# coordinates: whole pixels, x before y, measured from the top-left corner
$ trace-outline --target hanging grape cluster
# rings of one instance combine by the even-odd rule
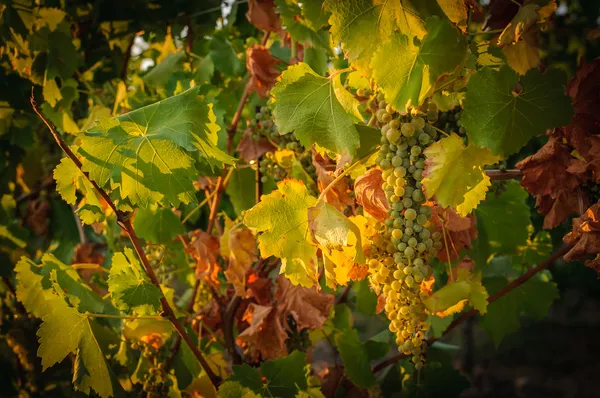
[[[389,216],[374,239],[375,255],[369,261],[372,282],[383,285],[383,293],[386,299],[384,308],[390,321],[389,329],[396,334],[396,341],[400,352],[411,356],[416,368],[421,369],[424,364],[424,351],[423,342],[428,328],[427,317],[423,300],[428,296],[420,290],[421,282],[432,274],[427,262],[427,257],[436,253],[442,245],[439,232],[431,233],[428,227],[431,212],[430,207],[424,205],[426,200],[422,188],[422,182],[425,158],[422,151],[438,137],[437,131],[426,122],[425,118],[414,113],[406,114],[398,113],[379,96],[378,109],[375,114],[382,128],[381,146],[376,164],[383,170],[383,189],[390,205]]]
[[[300,143],[293,134],[280,135],[272,117],[271,110],[264,106],[257,109],[256,118],[250,122],[252,130],[252,138],[256,143],[262,139],[266,139],[279,149],[285,149],[293,151],[300,162],[303,168],[313,180],[316,180],[316,170],[312,162],[311,152],[306,150]],[[267,183],[271,178],[276,182],[280,181],[288,177],[287,171],[277,163],[274,152],[268,152],[260,159],[259,166],[262,182]]]

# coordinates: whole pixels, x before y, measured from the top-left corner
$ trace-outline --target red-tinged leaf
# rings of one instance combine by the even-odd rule
[[[215,270],[218,272],[219,266],[216,259],[220,249],[219,241],[216,237],[201,230],[196,230],[192,232],[191,241],[186,246],[186,252],[192,256],[197,263],[196,274],[196,278],[200,278],[214,276]],[[216,280],[214,282],[219,283]]]
[[[574,77],[568,85],[566,90],[567,94],[573,98],[574,109],[576,115],[586,114],[592,116],[596,123],[600,123],[600,115],[598,111],[600,108],[600,97],[598,94],[600,91],[600,57],[599,57],[588,63],[583,60]]]
[[[347,178],[343,178],[327,191],[324,198],[326,202],[342,212],[348,207],[352,207],[354,204],[354,199],[349,195],[350,190]],[[327,158],[322,156],[315,151],[314,150],[312,160],[316,170],[317,178],[317,185],[320,192],[321,192],[335,180],[334,171],[336,167],[335,163]]]
[[[334,299],[333,295],[322,292],[317,292],[315,287],[309,288],[292,285],[288,279],[280,275],[277,279],[277,289],[275,293],[275,298],[278,302],[277,308],[284,317],[289,313],[294,317],[299,331],[306,328],[311,330],[321,328],[329,316],[329,311]]]
[[[249,9],[246,15],[247,19],[255,26],[259,29],[271,32],[275,32],[280,30],[280,18],[276,11],[274,0],[248,0],[248,7]]]
[[[442,247],[437,254],[437,258],[441,261],[445,262],[456,259],[459,255],[462,249],[470,250],[472,241],[476,239],[478,235],[475,216],[471,214],[464,217],[459,215],[457,212],[450,208],[443,209],[440,205],[434,205],[431,212],[432,214],[430,220],[435,227],[435,231],[446,235],[446,239],[441,239]],[[448,249],[446,249],[446,242],[448,245]],[[450,255],[450,259],[448,259],[448,252]]]
[[[287,355],[287,350],[285,344],[287,336],[282,323],[279,309],[272,306],[263,306],[255,304],[250,304],[244,313],[243,320],[251,325],[237,336],[238,344],[248,347],[248,355],[256,360],[260,357],[264,360],[273,359]]]
[[[248,48],[246,54],[246,65],[251,77],[251,83],[253,91],[256,91],[260,97],[267,98],[271,89],[274,85],[277,77],[279,76],[279,72],[276,67],[281,62],[273,57],[270,52],[265,46],[255,45]]]
[[[382,186],[382,170],[374,168],[357,178],[354,185],[354,189],[357,202],[363,207],[366,212],[381,222],[385,222],[388,216],[386,211],[390,208]]]
[[[252,137],[252,130],[247,130],[240,141],[236,150],[240,154],[240,158],[244,160],[246,163],[250,163],[251,161],[255,161],[263,155],[268,152],[272,152],[276,149],[267,139],[263,138],[259,139],[258,141],[254,141]]]

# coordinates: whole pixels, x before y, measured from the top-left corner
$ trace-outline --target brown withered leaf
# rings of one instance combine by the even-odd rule
[[[224,234],[221,238],[221,250],[227,252],[227,256],[229,260],[225,275],[229,283],[233,285],[235,289],[236,295],[246,297],[246,277],[253,263],[257,258],[258,251],[255,237],[248,228],[241,228],[233,230],[226,229]]]
[[[573,219],[573,231],[566,235],[563,239],[565,243],[573,246],[571,250],[564,256],[565,260],[570,261],[587,259],[585,265],[597,271],[600,278],[600,204],[596,203],[587,210],[581,217]],[[590,255],[595,255],[595,258],[589,259]]]
[[[369,269],[367,265],[364,265],[354,264],[353,268],[350,271],[348,275],[351,280],[356,281],[360,281],[366,278]]]
[[[248,350],[248,355],[256,360],[260,357],[264,360],[274,359],[287,355],[287,350],[285,344],[287,336],[280,318],[280,311],[275,307],[258,305],[253,303],[248,306],[242,319],[251,325],[237,336],[238,345],[247,346]]]
[[[356,179],[354,186],[354,190],[357,202],[364,208],[364,210],[380,222],[385,222],[388,216],[386,211],[390,208],[382,186],[382,170],[374,168]]]
[[[27,213],[26,222],[27,226],[31,228],[36,235],[39,236],[45,235],[48,231],[49,221],[48,215],[51,209],[50,204],[47,200],[39,198],[33,200],[29,200],[27,206]]]
[[[258,304],[262,305],[266,305],[272,302],[273,295],[272,290],[272,282],[271,278],[265,277],[259,277],[253,270],[248,275],[246,281],[246,298],[252,298],[257,301]]]
[[[543,229],[552,229],[567,219],[572,214],[582,214],[585,209],[589,206],[588,194],[578,187],[573,192],[562,190],[552,196],[548,195],[536,198],[536,205],[540,214],[545,215]]]
[[[259,96],[263,98],[267,98],[270,90],[274,85],[277,77],[279,76],[279,72],[275,66],[281,62],[272,56],[268,48],[260,45],[253,45],[247,49],[246,56],[246,65],[251,77],[252,90],[256,91]]]
[[[475,216],[470,214],[465,217],[460,216],[456,211],[451,208],[445,209],[438,205],[433,205],[431,212],[431,223],[435,226],[435,230],[441,234],[445,232],[446,240],[441,239],[442,247],[436,255],[439,260],[444,262],[456,259],[459,255],[462,249],[470,249],[472,241],[476,239],[478,235]],[[446,241],[448,244],[448,250],[446,248]],[[448,259],[448,252],[450,253],[450,259]]]
[[[354,205],[354,201],[349,193],[350,191],[347,178],[344,178],[339,181],[327,191],[324,198],[326,202],[342,212],[348,207],[352,207]],[[313,164],[316,170],[317,178],[317,185],[320,192],[321,192],[335,180],[334,171],[335,167],[335,163],[327,158],[324,157],[313,150],[312,159]]]
[[[317,292],[315,287],[309,288],[292,285],[288,279],[281,275],[277,279],[277,288],[275,294],[275,299],[279,301],[277,307],[282,317],[281,322],[286,324],[285,319],[288,313],[292,315],[297,325],[299,331],[307,327],[312,330],[322,327],[328,317],[330,308],[333,303],[334,299],[333,295],[322,292]]]
[[[248,6],[249,10],[246,14],[247,19],[256,27],[261,30],[272,32],[280,31],[280,19],[279,14],[276,13],[276,6],[273,0],[248,0]]]
[[[536,198],[536,205],[540,213],[545,215],[544,228],[552,228],[564,221],[572,213],[580,214],[587,206],[587,196],[578,188],[582,181],[577,175],[568,171],[569,165],[573,167],[570,171],[581,172],[581,168],[575,163],[569,147],[563,143],[560,137],[551,136],[549,140],[539,151],[516,164],[523,174],[521,185],[532,195]]]
[[[567,166],[572,158],[569,147],[561,142],[559,138],[555,137],[551,137],[547,143],[536,153],[524,159],[515,165],[524,173],[520,184],[532,195],[536,197],[547,195],[552,195],[561,190],[572,190],[579,186],[581,182],[576,176],[567,172]]]
[[[186,246],[185,251],[195,259],[197,265],[196,272],[196,277],[197,279],[209,276],[214,273],[215,269],[219,267],[217,263],[217,256],[220,251],[219,241],[216,237],[201,230],[196,230],[191,233],[192,234],[190,242]]]
[[[236,150],[240,155],[240,158],[244,160],[246,163],[250,163],[253,159],[255,161],[267,152],[271,152],[275,151],[276,147],[271,144],[268,139],[262,138],[256,142],[252,138],[252,132],[249,128],[244,134],[237,147]]]
[[[600,78],[600,57],[599,57],[588,63],[583,60],[577,71],[575,76],[568,84],[566,90],[567,94],[573,98],[574,111],[576,115],[586,114],[592,117],[595,123],[600,123],[600,112],[597,111],[600,109]]]

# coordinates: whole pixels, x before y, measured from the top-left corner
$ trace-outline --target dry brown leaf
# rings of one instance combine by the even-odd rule
[[[350,190],[347,178],[343,178],[328,190],[325,195],[325,202],[333,206],[337,209],[342,212],[348,207],[352,207],[354,204],[354,199],[349,195]],[[336,166],[334,162],[324,157],[313,150],[312,160],[316,170],[317,178],[317,183],[319,191],[321,192],[335,180],[334,171]]]
[[[376,313],[378,314],[382,312],[383,312],[384,308],[385,308],[386,298],[384,294],[380,294],[378,297],[377,305],[376,306]]]
[[[313,330],[322,327],[329,315],[329,311],[334,299],[333,295],[322,292],[317,292],[315,287],[309,288],[292,285],[288,279],[281,275],[277,279],[277,288],[275,294],[275,299],[278,300],[278,309],[282,317],[282,323],[288,324],[284,321],[288,313],[292,315],[296,323],[299,331],[305,328]]]
[[[272,32],[280,31],[280,19],[279,14],[276,13],[276,8],[274,0],[248,0],[248,6],[249,10],[246,14],[247,19],[256,27],[261,30]]]
[[[591,116],[596,124],[600,122],[600,97],[598,94],[600,91],[600,56],[593,61],[588,63],[583,60],[577,71],[575,76],[569,83],[566,90],[567,94],[573,98],[574,111],[577,116],[583,114]]]
[[[385,222],[388,216],[387,211],[389,207],[385,193],[382,187],[382,170],[374,168],[357,178],[354,185],[354,189],[357,202],[364,208],[364,210],[380,222]]]
[[[216,237],[201,230],[196,230],[192,232],[192,236],[190,241],[186,246],[186,252],[192,256],[196,262],[197,266],[196,271],[196,277],[197,279],[212,275],[219,267],[217,261],[217,255],[220,250],[219,240]]]
[[[244,160],[247,164],[254,160],[255,161],[259,158],[266,153],[275,151],[276,147],[271,144],[267,139],[263,138],[255,142],[252,138],[252,132],[249,128],[244,134],[237,147],[236,150],[240,155],[240,158]]]
[[[536,205],[540,214],[545,215],[543,229],[552,229],[567,219],[572,214],[582,214],[589,205],[589,200],[586,192],[578,187],[573,192],[562,190],[553,196],[548,195],[536,198]]]
[[[287,337],[280,318],[280,313],[278,309],[272,306],[264,306],[251,303],[244,314],[243,319],[251,325],[236,337],[239,345],[247,346],[249,351],[248,355],[256,360],[260,357],[264,360],[273,359],[287,355],[287,350],[285,344]]]
[[[496,30],[505,28],[512,20],[519,10],[519,5],[512,0],[491,0],[489,5],[488,18],[484,26],[485,29]],[[522,4],[523,0],[516,0],[517,2]]]
[[[470,249],[472,241],[477,238],[477,233],[476,218],[471,213],[465,217],[460,216],[456,211],[451,208],[445,209],[438,205],[433,205],[431,211],[432,215],[430,220],[435,227],[435,231],[446,235],[446,239],[441,239],[442,247],[437,253],[437,257],[440,261],[444,262],[453,260],[457,258],[463,248]],[[446,248],[446,241],[448,245],[448,251]],[[450,253],[450,259],[448,259],[448,253]]]
[[[281,62],[272,56],[268,48],[260,45],[253,45],[246,50],[246,67],[250,74],[252,88],[260,97],[264,98],[268,97],[270,89],[274,86],[276,79],[280,74],[276,67]]]
[[[273,297],[272,286],[272,282],[271,278],[265,277],[260,277],[252,271],[248,276],[246,282],[246,298],[252,298],[257,301],[258,304],[262,305],[266,305],[272,302]]]
[[[563,238],[564,242],[574,247],[564,256],[565,260],[570,261],[587,259],[585,265],[596,270],[600,278],[600,218],[600,204],[596,203],[587,210],[581,217],[573,219],[573,231]],[[590,255],[596,255],[595,259],[589,259]]]
[[[101,251],[103,245],[98,243],[91,243],[87,242],[78,244],[75,249],[73,264],[96,264],[100,266],[104,261],[105,258]],[[78,271],[81,277],[84,281],[87,284],[96,292],[102,296],[108,294],[108,291],[98,286],[94,283],[92,283],[92,277],[97,274],[101,276],[104,272],[102,268],[98,267],[97,269],[79,269]]]
[[[27,211],[26,222],[27,226],[31,228],[36,235],[39,236],[45,235],[48,231],[49,222],[49,218],[48,216],[51,209],[50,204],[48,201],[40,198],[32,200],[29,200],[27,206]]]

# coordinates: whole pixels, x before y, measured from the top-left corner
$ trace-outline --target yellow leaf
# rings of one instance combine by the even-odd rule
[[[253,262],[256,261],[257,255],[256,241],[251,231],[247,228],[240,228],[232,229],[233,225],[232,221],[227,218],[225,220],[225,229],[220,241],[220,249],[222,257],[230,259],[225,274],[226,278],[235,288],[236,295],[245,297],[246,289],[246,276]]]
[[[488,294],[481,282],[481,273],[475,276],[467,269],[458,269],[458,276],[456,281],[449,283],[434,293],[423,303],[431,313],[442,317],[453,314],[462,310],[468,301],[480,314],[485,314],[487,310],[487,302]]]
[[[47,79],[45,83],[43,88],[43,92],[44,100],[52,107],[54,107],[58,101],[59,101],[63,98],[60,90],[54,78],[50,78],[52,79]]]
[[[488,188],[491,184],[489,177],[485,174],[483,167],[498,161],[500,157],[494,156],[488,148],[481,148],[471,145],[464,147],[462,138],[454,134],[437,142],[425,150],[426,160],[423,183],[424,190],[428,199],[435,196],[438,203],[444,207],[452,207],[462,216],[469,214],[484,198]]]
[[[317,283],[317,246],[313,243],[308,224],[308,209],[317,204],[317,199],[311,196],[303,182],[291,179],[278,183],[276,191],[262,197],[259,203],[247,211],[244,217],[244,224],[259,233],[258,238],[260,255],[264,258],[275,256],[282,259],[281,273],[285,274],[292,283],[310,287]]]
[[[536,36],[536,32],[531,31],[524,34],[521,40],[514,44],[503,47],[503,52],[507,59],[508,65],[519,74],[524,75],[529,70],[538,66],[540,62],[540,53],[535,44]]]
[[[362,250],[361,233],[358,227],[334,207],[323,201],[319,201],[317,205],[308,209],[309,226],[314,239],[318,244],[324,254],[326,281],[328,287],[335,288],[337,284],[345,285],[349,280],[349,273],[355,263],[363,263],[365,261]]]

